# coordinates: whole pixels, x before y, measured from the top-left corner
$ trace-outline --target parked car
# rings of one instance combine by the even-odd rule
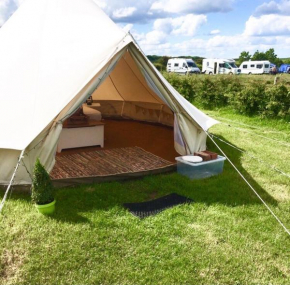
[[[198,68],[196,64],[192,59],[178,58],[171,58],[173,59],[169,59],[167,65],[167,72],[174,72],[176,73],[185,75],[186,74],[200,73],[200,69]]]
[[[244,74],[269,74],[270,72],[270,62],[268,61],[245,61],[240,65],[241,73]]]
[[[202,66],[202,73],[209,74],[238,74],[240,73],[240,69],[236,66],[235,61],[232,59],[217,59],[210,58],[206,59],[203,59]]]

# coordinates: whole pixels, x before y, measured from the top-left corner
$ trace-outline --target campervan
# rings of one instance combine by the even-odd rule
[[[232,59],[212,59],[208,58],[210,59],[203,59],[202,66],[202,73],[209,74],[238,74],[240,73],[240,69],[236,66],[235,61]]]
[[[174,72],[180,74],[187,74],[200,73],[200,69],[198,68],[196,64],[192,59],[178,58],[172,58],[168,60],[167,67],[167,72]]]
[[[241,73],[244,74],[269,74],[270,72],[270,62],[268,61],[245,61],[240,65]]]

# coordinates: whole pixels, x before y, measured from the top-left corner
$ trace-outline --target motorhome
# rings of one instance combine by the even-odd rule
[[[269,74],[270,72],[270,62],[268,61],[245,61],[240,65],[241,73],[244,74]]]
[[[180,74],[187,74],[200,73],[200,69],[198,68],[196,64],[192,59],[180,58],[172,58],[168,60],[167,67],[167,72],[174,72]]]
[[[210,58],[206,59],[203,59],[202,66],[202,73],[209,74],[238,74],[240,73],[240,69],[236,66],[235,61],[232,59],[217,59]]]

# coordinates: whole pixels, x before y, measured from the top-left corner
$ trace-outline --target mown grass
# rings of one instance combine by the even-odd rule
[[[290,238],[228,163],[226,161],[224,171],[221,175],[202,180],[190,180],[175,173],[167,175],[149,176],[140,180],[89,185],[60,189],[56,192],[57,210],[53,216],[47,217],[39,215],[27,195],[14,192],[6,204],[1,218],[0,251],[1,258],[0,277],[0,284],[290,284]],[[226,123],[214,126],[210,131],[229,142],[260,157],[268,163],[290,174],[289,160],[290,148],[276,142],[268,141],[256,136],[228,126],[227,124],[277,139],[289,144],[289,123],[251,118],[235,114],[228,110],[223,110],[207,112]],[[217,140],[221,147],[287,227],[290,228],[290,194],[289,179]],[[174,192],[194,199],[194,203],[169,209],[155,216],[142,220],[137,219],[123,208],[122,203],[148,200]],[[217,149],[209,142],[210,149]]]

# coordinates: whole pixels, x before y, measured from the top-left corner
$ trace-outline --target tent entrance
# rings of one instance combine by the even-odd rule
[[[63,185],[82,182],[103,181],[121,179],[157,173],[161,173],[175,170],[175,162],[174,158],[178,155],[174,149],[173,128],[161,125],[130,120],[105,119],[104,147],[93,147],[66,149],[56,155],[56,163],[51,173],[51,177],[56,185]]]
[[[83,112],[96,124],[92,127],[74,127],[70,130],[63,128],[59,142],[60,146],[64,133],[68,133],[63,141],[69,145],[73,139],[78,141],[83,148],[76,148],[79,143],[73,144],[75,148],[58,147],[59,152],[56,157],[56,164],[51,173],[53,179],[71,179],[89,177],[128,175],[149,171],[159,171],[175,164],[175,158],[178,154],[174,147],[174,113],[166,104],[152,83],[146,77],[139,68],[129,52],[125,52],[112,70],[97,89],[92,92],[92,105],[83,104]],[[128,155],[127,159],[121,163],[122,158]],[[76,174],[71,165],[78,169]],[[88,139],[93,143],[85,144]],[[86,165],[82,165],[82,161],[86,161]],[[104,164],[108,168],[104,172]],[[100,140],[92,137],[99,136]],[[90,169],[89,173],[84,169]],[[99,133],[94,134],[94,130]],[[101,157],[106,157],[105,161]],[[62,166],[66,164],[66,169]]]

